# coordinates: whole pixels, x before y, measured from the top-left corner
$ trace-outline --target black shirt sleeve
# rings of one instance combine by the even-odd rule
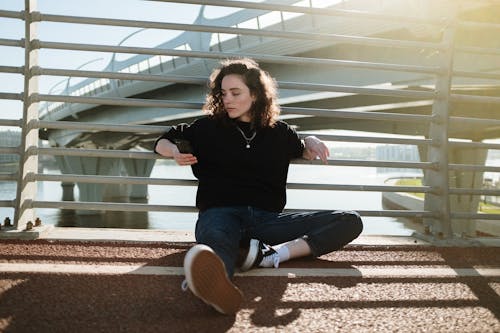
[[[173,126],[166,132],[155,141],[154,148],[154,152],[157,153],[156,149],[158,142],[162,139],[166,139],[172,142],[176,139],[182,139],[190,141],[190,136],[191,138],[192,132],[191,127],[193,124],[190,125],[186,123],[182,123],[175,126]]]
[[[292,159],[298,158],[302,157],[305,147],[303,142],[300,138],[298,134],[290,125],[286,124],[286,129],[288,141],[289,151],[289,158]]]

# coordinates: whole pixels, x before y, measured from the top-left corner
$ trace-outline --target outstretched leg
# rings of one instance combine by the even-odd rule
[[[194,246],[189,250],[184,259],[184,268],[187,286],[198,297],[221,313],[226,314],[233,314],[238,311],[243,300],[243,295],[239,289],[231,282],[226,272],[225,266],[223,262],[208,245],[199,244]]]
[[[238,254],[240,238],[240,232],[238,210],[234,208],[222,208],[210,209],[199,214],[195,233],[197,244],[188,251],[184,259],[185,287],[189,288],[196,296],[223,314],[233,314],[238,311],[243,299],[241,291],[231,281],[234,271],[235,260]]]

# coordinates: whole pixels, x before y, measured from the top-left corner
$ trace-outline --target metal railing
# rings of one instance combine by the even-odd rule
[[[23,116],[21,120],[0,119],[0,125],[19,127],[22,131],[22,144],[18,147],[0,148],[0,154],[19,154],[21,162],[18,174],[0,174],[0,181],[17,181],[17,192],[15,200],[0,200],[0,207],[11,207],[15,208],[14,225],[15,230],[25,230],[36,217],[36,209],[45,208],[79,210],[161,211],[176,212],[196,212],[194,207],[186,206],[104,202],[43,201],[37,198],[36,182],[72,182],[77,183],[177,186],[196,186],[196,181],[147,177],[71,174],[56,175],[40,173],[38,169],[38,155],[150,160],[163,159],[151,152],[127,150],[89,149],[70,147],[39,147],[39,130],[66,130],[86,132],[113,132],[158,135],[166,130],[169,126],[91,123],[73,121],[61,116],[59,121],[49,116],[53,110],[54,115],[66,105],[76,104],[130,107],[199,110],[202,103],[185,100],[162,100],[138,98],[111,97],[104,94],[111,86],[89,89],[87,94],[75,95],[70,94],[97,79],[205,86],[207,77],[178,75],[169,73],[152,74],[152,66],[133,72],[124,72],[122,68],[101,71],[73,70],[40,67],[37,58],[39,50],[83,51],[145,55],[141,61],[157,56],[166,57],[172,62],[181,57],[186,65],[201,60],[216,60],[231,57],[249,56],[262,63],[295,66],[313,65],[319,68],[341,68],[345,70],[366,70],[384,73],[414,73],[434,82],[427,90],[383,88],[379,87],[279,81],[279,89],[353,94],[411,99],[404,107],[429,107],[431,112],[413,114],[376,107],[372,110],[367,105],[363,109],[343,108],[320,108],[312,106],[282,106],[282,114],[335,119],[399,123],[420,125],[428,130],[424,138],[404,138],[316,134],[323,140],[337,142],[352,142],[412,145],[418,147],[422,157],[422,162],[339,159],[331,159],[328,166],[379,167],[420,169],[424,174],[424,185],[416,186],[288,183],[288,189],[299,189],[333,191],[371,191],[389,193],[424,193],[424,210],[358,210],[362,216],[422,218],[431,237],[450,239],[459,236],[475,236],[475,231],[471,226],[475,220],[500,220],[500,214],[486,214],[475,211],[462,211],[459,205],[451,203],[455,197],[467,195],[476,200],[481,196],[499,196],[500,190],[453,184],[451,173],[483,172],[500,172],[500,167],[478,164],[449,162],[450,149],[500,149],[500,143],[454,141],[448,134],[451,126],[464,126],[499,127],[499,117],[477,117],[473,114],[457,115],[452,112],[452,106],[462,103],[500,107],[500,97],[452,93],[454,78],[465,78],[499,83],[500,75],[496,71],[482,72],[455,69],[454,62],[455,53],[495,56],[499,58],[500,50],[488,47],[455,45],[457,30],[471,28],[500,29],[500,24],[461,21],[455,16],[444,19],[426,19],[397,15],[329,8],[234,1],[161,1],[168,2],[234,7],[272,12],[291,12],[306,16],[316,17],[362,19],[403,24],[425,24],[444,31],[440,40],[426,41],[380,38],[309,31],[288,31],[271,25],[263,29],[255,28],[212,26],[204,24],[181,24],[44,14],[36,11],[31,7],[34,2],[26,0],[24,12],[0,10],[0,17],[25,21],[25,38],[18,40],[0,39],[0,46],[24,48],[25,54],[24,66],[0,66],[0,72],[24,75],[24,92],[14,93],[0,92],[0,98],[23,101]],[[211,45],[211,49],[206,51],[88,44],[39,40],[36,36],[36,25],[45,22],[191,31],[233,35],[233,39],[249,36],[260,39],[303,41],[309,40],[332,43],[346,43],[359,46],[387,47],[420,50],[433,50],[439,54],[437,63],[421,65],[371,61],[364,61],[281,54],[250,53],[240,49],[231,50],[223,47],[230,39]],[[67,77],[67,85],[60,95],[40,93],[37,81],[40,76]],[[72,77],[83,77],[88,79],[71,89],[68,81]],[[294,160],[294,164],[320,165],[319,161]],[[50,103],[59,103],[57,108],[50,109]],[[463,226],[456,220],[464,220],[468,224]],[[40,102],[48,103],[40,108]],[[284,27],[283,21],[276,26]]]

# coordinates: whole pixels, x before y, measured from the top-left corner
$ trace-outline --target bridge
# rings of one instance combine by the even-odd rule
[[[20,125],[25,132],[23,159],[32,166],[22,165],[16,202],[3,202],[4,206],[14,205],[16,210],[14,221],[16,228],[24,229],[29,221],[35,221],[35,208],[54,208],[98,211],[124,209],[110,202],[102,202],[105,187],[125,183],[130,197],[146,197],[148,184],[193,186],[194,182],[148,178],[157,157],[150,152],[153,140],[170,125],[199,118],[207,75],[220,59],[239,56],[251,56],[278,79],[283,117],[301,132],[323,130],[354,130],[361,134],[353,136],[317,134],[323,139],[331,141],[407,144],[418,146],[421,162],[332,160],[330,165],[420,168],[424,173],[424,185],[407,187],[316,184],[311,189],[425,193],[425,205],[422,211],[361,211],[364,216],[398,216],[424,218],[429,237],[444,239],[475,235],[474,220],[498,220],[498,214],[477,214],[480,195],[499,195],[498,189],[482,189],[482,173],[500,171],[499,167],[485,165],[488,149],[498,149],[500,144],[484,141],[499,138],[499,88],[497,22],[498,5],[490,1],[462,1],[459,6],[451,2],[407,4],[396,1],[324,1],[322,9],[303,2],[288,0],[276,3],[176,1],[202,5],[194,24],[181,24],[46,14],[33,11],[27,19],[22,13],[1,11],[0,16],[28,20],[32,23],[30,40],[1,40],[2,45],[25,48],[34,58],[24,67],[2,66],[1,71],[9,73],[21,73],[33,81],[42,76],[60,76],[65,88],[41,93],[33,83],[23,94],[1,94],[0,98],[23,99],[26,104],[26,115],[20,122],[2,121],[3,125]],[[36,38],[36,25],[45,22],[90,25],[136,27],[136,31],[122,39],[118,46],[45,41]],[[39,67],[35,56],[38,50],[89,51],[111,54],[111,62],[100,71],[85,70],[85,64],[74,70]],[[80,191],[80,202],[50,202],[38,200],[32,192],[37,181],[61,181],[65,184],[77,183]],[[179,36],[152,48],[122,45],[132,35],[141,34],[146,28],[183,31]],[[38,154],[55,156],[63,175],[58,176],[39,173],[33,169]],[[221,5],[241,9],[227,16],[211,19],[205,16],[206,5]],[[126,210],[195,211],[188,207],[129,204]],[[401,135],[375,137],[362,134],[364,131]],[[38,147],[37,137],[49,140],[51,148]],[[120,62],[115,56],[120,53],[131,54],[129,59]],[[303,189],[305,184],[289,184],[290,189]],[[70,84],[73,77],[87,78],[77,84]],[[408,9],[417,11],[418,15],[408,16]],[[3,149],[7,154],[16,150]]]

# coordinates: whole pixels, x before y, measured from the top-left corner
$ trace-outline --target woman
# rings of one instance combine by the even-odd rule
[[[231,282],[239,252],[240,244],[250,244],[247,256],[243,263],[242,271],[254,267],[278,267],[279,263],[294,258],[311,255],[316,257],[341,248],[357,237],[362,232],[362,223],[358,213],[342,211],[322,211],[303,213],[282,213],[286,200],[286,182],[290,160],[301,157],[310,160],[318,158],[327,164],[329,153],[327,146],[314,136],[307,137],[302,141],[292,127],[278,119],[280,111],[277,101],[276,82],[251,59],[226,60],[210,76],[209,92],[203,109],[209,116],[194,121],[191,125],[183,124],[173,127],[157,140],[154,151],[164,156],[171,157],[180,165],[190,165],[195,176],[199,181],[196,203],[199,213],[195,233],[197,244],[189,250],[184,259],[184,267],[187,285],[193,293],[222,313],[229,314],[237,312],[240,307],[243,297],[239,289]],[[179,150],[181,140],[187,140],[193,150],[186,152],[184,147]]]

